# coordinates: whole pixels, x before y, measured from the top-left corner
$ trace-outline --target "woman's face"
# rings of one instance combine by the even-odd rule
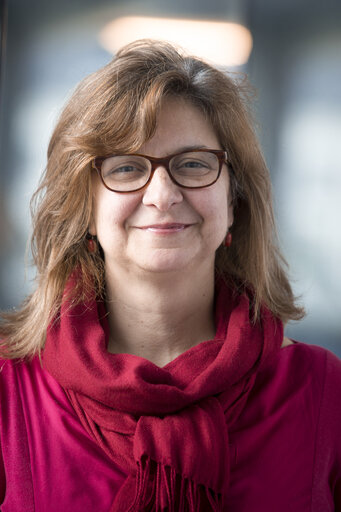
[[[121,194],[106,189],[95,172],[93,174],[93,191],[94,205],[93,218],[89,231],[97,236],[104,252],[107,271],[112,275],[143,271],[150,272],[169,272],[200,269],[213,269],[216,250],[222,242],[233,220],[227,167],[224,163],[220,177],[216,183],[204,189],[183,189],[172,182],[166,170],[161,166],[156,169],[149,185],[144,189],[133,193]],[[153,137],[142,146],[138,152],[149,156],[162,157],[193,147],[198,148],[221,149],[215,132],[200,110],[184,99],[169,98],[165,100],[157,121],[157,128]]]

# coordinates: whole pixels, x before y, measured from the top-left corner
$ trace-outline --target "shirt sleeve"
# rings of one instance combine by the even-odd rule
[[[324,497],[329,494],[333,495],[334,507],[335,512],[341,512],[341,361],[336,355],[325,349],[325,373],[323,393],[321,402],[316,444],[315,461],[313,503],[312,510],[326,510],[325,506]]]

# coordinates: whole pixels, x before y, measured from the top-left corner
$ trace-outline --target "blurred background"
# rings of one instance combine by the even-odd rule
[[[153,36],[155,26],[185,46],[181,36],[190,34],[188,45],[193,44],[192,52],[213,49],[213,53],[207,55],[208,60],[221,59],[218,64],[233,72],[246,72],[257,92],[254,107],[258,133],[272,177],[279,234],[282,248],[289,265],[293,286],[307,310],[307,316],[303,321],[288,326],[287,335],[305,342],[325,346],[341,357],[341,74],[341,2],[337,0],[184,0],[116,0],[0,0],[2,53],[1,67],[0,252],[0,310],[16,307],[31,289],[34,271],[25,260],[26,241],[30,233],[29,201],[46,163],[46,152],[49,138],[61,108],[77,83],[86,75],[106,63],[125,36],[135,39],[140,37],[141,20],[129,25],[132,17],[157,18],[163,19],[146,26],[147,35]],[[167,32],[164,19],[188,20],[226,22],[226,38],[218,39],[218,26],[194,25],[194,33],[185,25],[178,24]]]

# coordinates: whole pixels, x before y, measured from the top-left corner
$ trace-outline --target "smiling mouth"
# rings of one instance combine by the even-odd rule
[[[193,224],[171,223],[166,223],[164,224],[156,224],[144,226],[140,227],[139,229],[147,231],[152,232],[163,234],[173,233],[182,231],[191,226]]]

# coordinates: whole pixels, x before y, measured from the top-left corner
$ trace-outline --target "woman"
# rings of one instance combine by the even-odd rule
[[[37,269],[37,288],[18,311],[3,316],[2,331],[0,495],[3,511],[186,511],[341,511],[340,361],[329,351],[283,338],[283,324],[304,314],[295,302],[275,240],[269,177],[248,116],[244,90],[230,78],[200,60],[182,56],[171,45],[142,40],[122,49],[112,62],[83,81],[69,101],[51,138],[45,175],[35,198],[33,252]]]

